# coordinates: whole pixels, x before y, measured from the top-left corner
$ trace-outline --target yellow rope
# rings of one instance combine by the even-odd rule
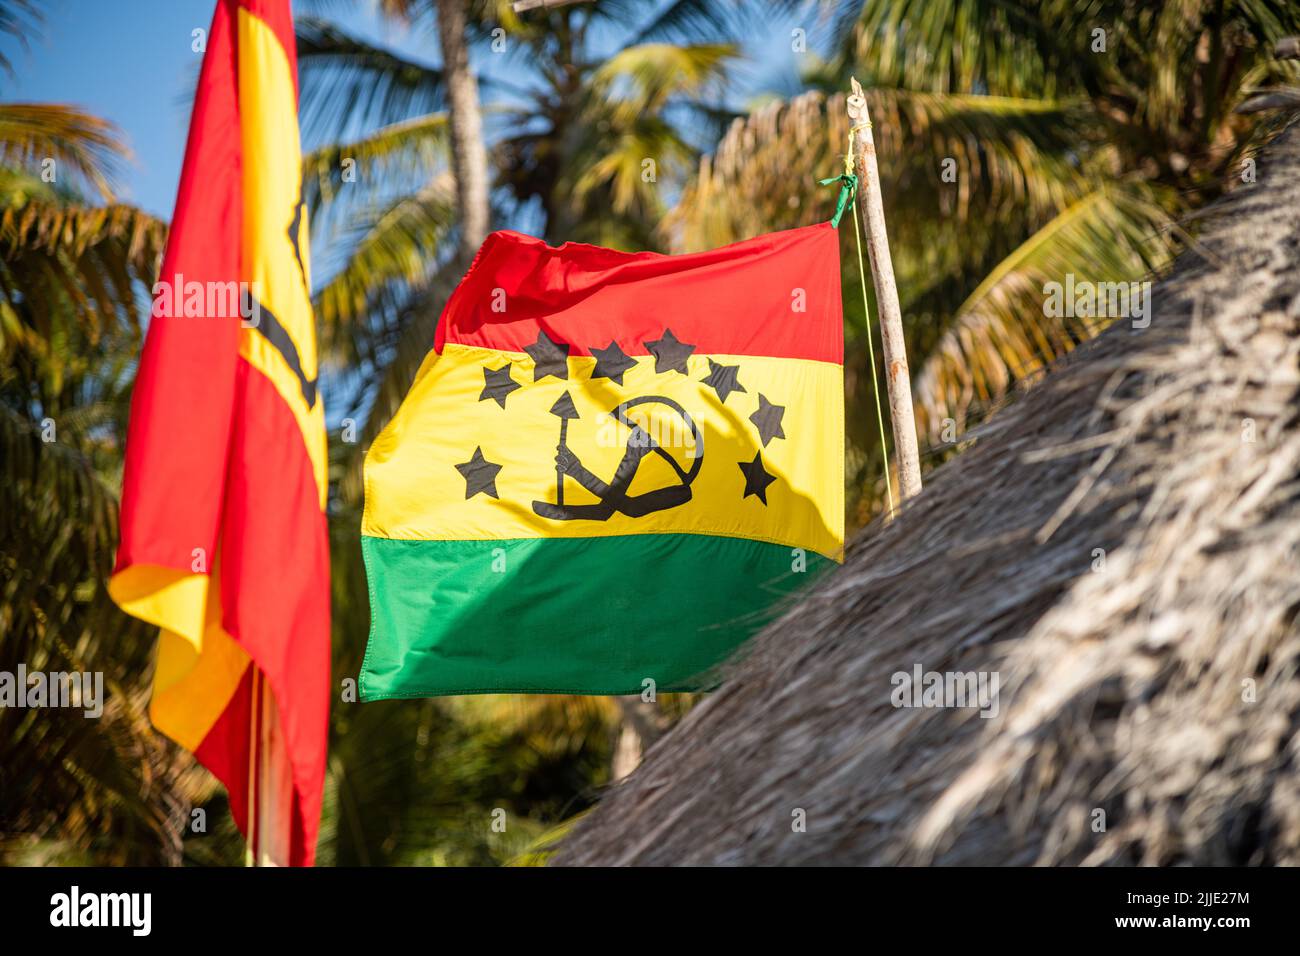
[[[869,310],[860,234],[858,203],[854,202],[853,214],[855,231],[855,241],[867,335],[872,379],[882,452],[884,459],[884,474],[890,515],[894,512],[894,503],[888,451],[883,423],[883,414],[880,385],[876,366],[871,325],[871,314]],[[849,134],[848,151],[845,156],[845,173],[850,176],[854,175],[854,134],[859,127],[851,127]],[[861,179],[857,183],[861,188]]]

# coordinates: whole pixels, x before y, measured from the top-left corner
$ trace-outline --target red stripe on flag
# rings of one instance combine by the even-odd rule
[[[253,670],[248,668],[222,714],[195,751],[195,757],[226,787],[231,814],[241,833],[248,834],[249,773],[250,769],[249,746],[252,730],[252,690]]]
[[[650,354],[645,343],[660,339],[666,329],[701,354],[760,355],[843,363],[843,340],[837,231],[827,222],[812,226],[775,233],[701,253],[673,256],[647,252],[625,253],[574,242],[554,248],[537,239],[506,230],[490,234],[445,309],[435,339],[438,352],[448,343],[519,352],[536,342],[540,331],[569,346],[571,355],[585,355],[615,339],[628,355]]]
[[[238,370],[237,427],[231,441],[231,467],[226,487],[221,557],[223,625],[261,668],[274,693],[293,768],[295,793],[290,865],[311,865],[314,859],[328,733],[330,596],[327,530],[313,468],[296,419],[268,379],[241,359]]]
[[[197,90],[173,219],[159,281],[172,286],[171,309],[151,319],[132,395],[123,477],[121,538],[116,569],[148,563],[189,573],[201,548],[209,568],[215,555],[229,439],[239,332],[238,317],[186,316],[182,308],[185,290],[173,288],[176,283],[223,283],[239,278],[242,213],[240,135],[232,5],[223,2],[216,8]]]

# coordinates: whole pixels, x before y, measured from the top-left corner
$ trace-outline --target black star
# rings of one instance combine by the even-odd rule
[[[688,375],[687,360],[697,347],[679,341],[670,329],[666,329],[662,337],[658,340],[646,343],[646,347],[655,357],[655,370],[656,374],[670,371],[676,371]]]
[[[482,492],[494,498],[499,498],[495,482],[496,477],[503,466],[486,461],[480,447],[476,447],[474,454],[469,461],[455,466],[467,482],[466,495],[467,500]]]
[[[701,382],[714,388],[720,399],[724,404],[729,394],[737,391],[743,393],[747,391],[738,381],[739,366],[727,366],[719,364],[710,358],[710,373]]]
[[[631,359],[621,348],[616,341],[612,341],[608,347],[604,349],[591,348],[591,352],[598,359],[590,377],[593,379],[602,377],[607,378],[619,385],[623,385],[623,376],[626,371],[636,365],[635,360]]]
[[[534,360],[534,381],[538,381],[548,375],[552,375],[559,379],[567,379],[568,375],[567,359],[569,352],[569,345],[556,342],[540,329],[538,339],[532,346],[526,347],[525,352]]]
[[[479,397],[479,402],[490,398],[496,401],[501,408],[505,408],[507,395],[522,386],[513,380],[510,371],[512,363],[506,363],[503,367],[496,369],[483,368],[485,385]]]
[[[765,396],[759,393],[759,408],[749,417],[758,429],[764,448],[774,438],[786,438],[782,425],[785,407],[772,404]]]
[[[745,488],[742,499],[754,495],[765,505],[767,505],[766,488],[777,479],[766,471],[761,460],[761,454],[757,452],[752,462],[740,462],[739,466],[745,476]]]

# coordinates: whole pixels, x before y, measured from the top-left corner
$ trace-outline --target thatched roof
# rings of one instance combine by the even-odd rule
[[[567,864],[1200,863],[1300,864],[1300,125],[1291,125],[1260,161],[1257,183],[1240,187],[1207,215],[1198,241],[1154,292],[1150,328],[1119,321],[974,434],[973,446],[928,477],[925,490],[892,525],[867,529],[841,568],[753,641],[722,687],[691,712],[573,832],[556,859]],[[905,709],[891,705],[891,674],[925,670],[999,673],[1000,713],[986,720],[973,709]],[[791,825],[798,808],[806,812],[806,833]]]

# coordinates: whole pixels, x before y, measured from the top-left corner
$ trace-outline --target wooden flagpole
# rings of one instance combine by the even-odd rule
[[[250,708],[249,741],[249,761],[245,866],[257,866],[257,839],[259,818],[258,807],[260,764],[260,738],[259,727],[261,674],[256,665],[252,663],[252,686]]]
[[[888,242],[875,148],[866,100],[860,83],[853,77],[847,108],[853,132],[854,164],[859,181],[856,193],[862,214],[880,321],[887,389],[899,477],[900,499],[904,501],[920,492],[922,486],[916,430],[901,312]]]
[[[248,866],[285,866],[289,860],[292,801],[292,778],[273,693],[267,685],[261,670],[253,664],[252,718],[250,729],[250,757],[248,827],[245,861]]]
[[[539,8],[552,9],[573,5],[582,2],[588,2],[588,0],[516,0],[512,4],[512,9],[516,14]]]

